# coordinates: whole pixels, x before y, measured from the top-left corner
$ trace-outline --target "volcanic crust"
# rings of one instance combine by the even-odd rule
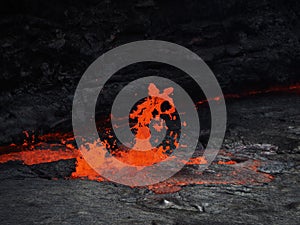
[[[1,224],[299,224],[300,210],[300,100],[299,96],[300,50],[299,38],[300,32],[300,3],[296,0],[287,1],[279,0],[220,1],[188,0],[156,1],[152,0],[116,1],[77,0],[65,1],[12,0],[0,3],[0,89],[0,218]],[[193,159],[175,176],[162,183],[146,187],[129,187],[109,182],[91,170],[79,154],[72,136],[71,111],[73,96],[80,77],[90,64],[103,53],[121,44],[144,39],[165,40],[185,46],[202,57],[215,74],[224,92],[227,105],[228,117],[227,132],[222,148],[214,162],[208,169],[201,173],[196,168],[206,160],[200,157],[204,147],[199,143]],[[102,114],[107,114],[113,98],[119,90],[131,80],[144,76],[165,76],[186,87],[195,102],[203,123],[200,139],[204,146],[209,133],[207,101],[185,74],[173,68],[151,63],[131,66],[116,73],[106,85],[105,90],[98,103],[97,114],[101,121]]]

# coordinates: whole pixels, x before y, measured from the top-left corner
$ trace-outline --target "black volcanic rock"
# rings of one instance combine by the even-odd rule
[[[70,177],[71,173],[75,171],[75,166],[76,159],[71,159],[67,160],[61,160],[50,163],[46,163],[38,164],[30,166],[30,169],[40,177],[43,178],[49,178],[47,179],[56,178],[65,178]]]
[[[0,27],[2,31],[0,37],[0,82],[1,90],[0,97],[1,105],[0,144],[9,143],[18,139],[22,130],[33,130],[37,132],[46,132],[59,121],[70,118],[72,99],[77,84],[82,74],[97,57],[113,47],[133,41],[148,39],[166,40],[180,44],[199,54],[213,70],[225,93],[230,93],[263,88],[275,85],[288,85],[299,81],[300,50],[299,39],[300,30],[299,15],[300,7],[298,1],[269,0],[265,1],[254,0],[243,2],[232,0],[224,2],[218,1],[179,0],[169,1],[112,1],[59,1],[43,2],[35,0],[0,2]],[[131,79],[147,72],[147,68],[141,66],[138,71],[130,72]],[[120,82],[127,73],[115,76],[111,84]],[[160,76],[161,71],[158,66],[155,73]],[[181,83],[180,76],[173,78]]]
[[[210,66],[225,93],[237,93],[276,86],[286,86],[299,82],[300,64],[300,2],[296,0],[251,0],[247,1],[231,0],[224,1],[216,0],[207,1],[203,0],[63,0],[42,1],[36,0],[0,1],[0,146],[13,143],[20,144],[26,138],[22,131],[27,130],[31,134],[43,134],[53,131],[71,131],[71,111],[74,92],[83,73],[96,58],[112,48],[132,41],[153,39],[173,42],[184,46],[198,54]],[[28,166],[19,161],[0,164],[0,224],[202,224],[299,224],[300,209],[299,186],[300,180],[299,97],[295,95],[266,95],[236,100],[227,100],[228,118],[227,131],[223,146],[231,156],[219,154],[217,160],[233,160],[242,167],[252,160],[263,162],[257,169],[259,173],[275,176],[272,182],[259,185],[234,185],[230,184],[190,185],[183,187],[180,192],[157,195],[145,188],[132,188],[112,183],[75,180],[66,180],[75,169],[75,159],[59,161]],[[197,100],[199,90],[194,91],[193,83],[183,74],[168,67],[149,63],[131,66],[117,73],[105,86],[105,93],[99,101],[102,105],[97,111],[106,110],[116,94],[128,81],[146,75],[167,75],[188,89]],[[213,179],[217,171],[229,174],[233,168],[217,164],[205,172]],[[197,169],[194,164],[181,171],[179,177]],[[210,113],[200,107],[201,115],[205,117]]]

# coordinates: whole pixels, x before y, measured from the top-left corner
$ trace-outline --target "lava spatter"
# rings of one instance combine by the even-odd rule
[[[24,132],[25,139],[23,144],[12,144],[0,147],[0,163],[3,164],[10,161],[19,161],[28,166],[71,159],[76,159],[76,169],[66,179],[84,179],[100,181],[106,181],[88,165],[75,145],[75,141],[72,133],[67,133],[59,132],[42,135],[33,135],[29,132]],[[197,165],[206,164],[206,158],[199,156],[189,160],[185,169],[167,180],[158,184],[147,187],[157,193],[172,192],[180,189],[181,186],[196,184],[259,184],[272,181],[273,176],[256,170],[263,162],[259,160],[250,159],[244,162],[235,161],[234,158],[226,161],[220,160],[213,163],[211,167],[217,167],[216,173],[212,173],[205,171],[201,173],[196,171]],[[149,126],[151,119],[157,122],[153,127],[158,132],[163,131],[162,127],[166,126],[157,118],[164,113],[170,120],[174,119],[175,109],[171,104],[167,110],[163,111],[158,107],[165,103],[165,98],[172,94],[172,89],[165,90],[164,94],[164,98],[152,97],[150,95],[158,91],[154,85],[149,88],[149,96],[134,109],[129,116],[132,120],[136,120],[131,130],[142,140],[149,140],[150,135]],[[169,157],[166,148],[154,148],[149,151],[130,151],[119,149],[112,151],[114,157],[135,166],[142,165],[151,165]],[[225,98],[235,98],[254,95],[264,93],[284,91],[291,91],[296,92],[300,90],[299,85],[295,85],[284,88],[272,88],[268,90],[256,91],[249,92],[248,94],[233,95],[225,95]],[[173,131],[172,135],[175,142],[179,136]],[[103,141],[107,148],[111,147],[105,139]],[[154,115],[148,112],[157,111]],[[141,144],[137,140],[136,147]],[[214,101],[219,100],[215,97]],[[171,98],[168,102],[172,103]],[[185,125],[184,121],[180,124]],[[104,132],[110,132],[110,129]]]

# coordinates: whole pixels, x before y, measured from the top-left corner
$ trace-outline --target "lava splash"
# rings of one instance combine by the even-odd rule
[[[253,159],[249,158],[241,161],[235,160],[226,149],[220,151],[220,155],[224,155],[224,159],[218,159],[211,164],[212,169],[201,172],[197,171],[197,166],[206,163],[206,159],[200,156],[192,158],[188,161],[182,171],[170,178],[160,183],[146,187],[157,193],[163,193],[177,191],[183,186],[198,184],[248,184],[257,185],[273,181],[274,176],[262,172],[258,169],[264,162],[258,159]],[[101,182],[109,182],[90,167],[88,163],[85,161],[77,147],[72,133],[63,133],[57,132],[44,135],[34,135],[24,131],[25,137],[24,143],[19,145],[15,144],[0,147],[0,164],[4,164],[10,161],[20,161],[25,165],[29,166],[60,161],[61,160],[76,159],[76,169],[65,179],[82,179],[93,180]],[[111,152],[114,156],[126,162],[128,161],[133,165],[150,165],[167,157],[167,149],[161,148],[157,158],[146,158],[128,153],[131,151],[120,151],[120,149]],[[175,110],[172,106],[166,111],[159,111],[157,105],[160,105],[164,102],[158,98],[148,98],[130,115],[132,119],[140,115],[144,108],[152,107],[150,111],[157,110],[157,115],[166,114],[171,118],[173,118]],[[132,130],[138,134],[141,139],[149,139],[150,134],[148,128],[150,119],[153,119],[153,115],[148,113],[138,118],[136,123],[132,126]],[[285,91],[292,91],[298,93],[300,86],[295,85],[287,88],[277,88],[267,91],[250,92],[249,95],[226,95],[227,98],[235,98],[270,92]],[[157,124],[155,129],[160,130],[162,125]],[[219,98],[215,97],[214,101],[218,101]],[[174,143],[176,143],[176,136],[174,136]],[[167,94],[172,90],[167,90]],[[203,104],[199,101],[198,104]]]

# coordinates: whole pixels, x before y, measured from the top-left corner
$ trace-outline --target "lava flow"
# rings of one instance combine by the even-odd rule
[[[256,160],[250,160],[245,162],[239,163],[231,160],[227,161],[219,161],[212,163],[219,168],[219,172],[210,174],[211,173],[202,173],[193,168],[189,168],[189,165],[193,167],[200,164],[205,164],[206,162],[205,158],[201,157],[192,158],[187,164],[187,167],[180,172],[165,181],[154,185],[148,186],[148,188],[156,193],[166,193],[180,190],[182,186],[197,184],[247,184],[258,185],[272,181],[273,177],[268,174],[258,172],[257,168],[261,165],[261,162]],[[38,137],[36,138],[39,140],[43,140],[46,142],[39,142],[34,144],[18,146],[22,151],[0,154],[0,163],[5,163],[11,161],[20,161],[24,164],[29,166],[39,164],[60,161],[58,160],[75,159],[76,157],[76,169],[65,179],[87,179],[101,182],[107,180],[102,177],[95,171],[88,164],[81,155],[78,149],[74,145],[74,140],[72,136],[62,135],[56,133]],[[56,144],[48,144],[49,140],[53,141],[54,138],[62,136],[67,139],[58,139]],[[6,147],[1,147],[1,151],[17,147],[16,145],[11,145]]]
[[[140,149],[145,146],[151,150],[141,151],[125,149],[120,146],[116,149],[109,152],[119,160],[134,166],[145,166],[152,165],[168,158],[170,153],[178,147],[178,139],[180,135],[174,131],[169,131],[173,141],[168,140],[166,144],[153,147],[149,141],[151,136],[149,129],[151,119],[157,122],[153,126],[159,133],[164,125],[160,121],[163,114],[171,120],[176,120],[176,110],[169,95],[172,93],[173,89],[167,89],[161,94],[161,98],[150,95],[159,95],[159,90],[153,85],[149,85],[149,96],[133,110],[128,117],[134,121],[131,129],[137,138],[134,147]],[[94,171],[84,159],[76,146],[74,137],[72,133],[53,133],[37,136],[31,135],[27,132],[24,133],[26,137],[24,143],[20,145],[13,144],[0,147],[0,163],[3,164],[12,161],[19,161],[28,166],[59,161],[60,160],[76,159],[76,169],[66,179],[86,179],[100,181],[108,181]],[[274,178],[271,175],[259,172],[258,168],[263,162],[252,159],[242,162],[237,162],[233,160],[221,160],[213,162],[212,166],[216,168],[215,173],[201,172],[197,171],[197,165],[206,164],[206,159],[200,156],[190,159],[186,164],[184,169],[172,177],[156,185],[148,186],[148,188],[158,193],[177,191],[183,186],[193,184],[259,184],[269,182]],[[300,85],[296,85],[288,88],[275,88],[269,91],[249,92],[248,95],[258,94],[284,90],[295,91],[298,93]],[[246,94],[240,95],[226,95],[225,97],[231,98],[244,97]],[[165,104],[167,98],[169,102],[167,109],[162,110],[162,105]],[[112,147],[108,144],[109,140],[102,141],[108,149]],[[184,121],[182,121],[181,125],[184,125]],[[217,101],[219,97],[214,98]]]
[[[206,103],[210,101],[218,101],[222,99],[222,98],[229,99],[234,99],[253,96],[264,94],[273,93],[293,93],[300,94],[300,85],[299,83],[295,83],[297,84],[286,86],[279,86],[271,87],[267,89],[257,90],[253,90],[237,94],[226,94],[223,96],[217,96],[211,99],[207,99],[199,101],[196,104],[196,106]]]

